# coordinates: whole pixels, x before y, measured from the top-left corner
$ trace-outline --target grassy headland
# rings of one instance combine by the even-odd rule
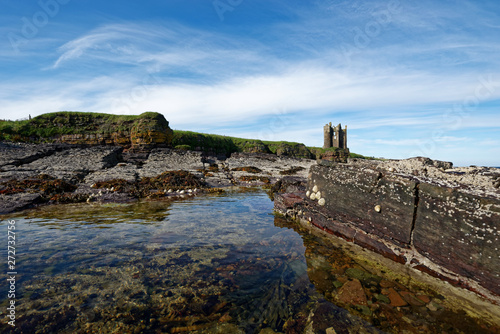
[[[156,119],[158,114],[153,112],[147,112],[140,115],[118,115],[99,113],[62,111],[58,112],[43,114],[28,120],[13,121],[5,120],[0,120],[0,140],[15,141],[26,141],[30,138],[42,140],[45,139],[49,140],[59,135],[70,134],[102,134],[120,131],[125,131],[131,128],[134,123],[139,119]]]
[[[229,154],[237,152],[252,153],[270,153],[280,155],[285,155],[303,158],[311,158],[311,153],[304,144],[292,142],[280,141],[264,141],[256,139],[249,139],[227,136],[178,130],[174,130],[172,144],[174,148],[193,150],[199,150],[216,154]]]
[[[148,136],[150,143],[156,143],[160,132],[166,131],[170,134],[159,139],[172,147],[179,149],[203,151],[212,154],[229,155],[236,152],[251,153],[265,153],[302,158],[319,158],[326,154],[335,154],[342,149],[336,148],[326,149],[315,147],[307,147],[302,143],[282,141],[264,141],[256,139],[248,139],[221,135],[200,133],[190,131],[174,130],[173,133],[163,115],[155,112],[147,112],[140,115],[118,115],[99,113],[62,111],[40,115],[29,120],[12,121],[6,120],[0,120],[0,140],[15,142],[25,142],[42,143],[65,142],[85,144],[115,144],[127,146],[147,142],[144,138]],[[349,157],[373,159],[351,152]]]
[[[19,142],[47,143],[64,142],[75,144],[113,144],[125,146],[132,146],[136,144],[150,144],[171,143],[172,132],[167,121],[162,114],[149,111],[139,115],[118,115],[99,113],[63,111],[59,112],[43,114],[32,119],[17,121],[0,120],[0,140]]]

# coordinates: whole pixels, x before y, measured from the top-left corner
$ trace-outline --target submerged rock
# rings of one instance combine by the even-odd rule
[[[367,305],[367,300],[366,295],[360,282],[358,279],[354,279],[346,282],[339,290],[338,294],[338,298],[342,303],[354,305]]]

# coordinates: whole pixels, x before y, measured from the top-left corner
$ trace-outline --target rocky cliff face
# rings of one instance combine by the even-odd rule
[[[147,117],[138,118],[132,125],[130,133],[130,139],[132,146],[146,146],[158,144],[166,144],[168,145],[172,142],[173,132],[169,127],[168,121],[160,113],[155,115],[151,115]]]
[[[350,157],[350,153],[349,149],[335,148],[324,149],[320,148],[311,148],[311,153],[316,159],[320,160],[324,160],[334,162],[343,162],[343,163],[347,162],[348,158]]]
[[[321,163],[310,168],[306,193],[297,192],[279,195],[275,203],[278,210],[310,223],[324,230],[403,263],[472,290],[500,303],[500,254],[498,250],[500,233],[500,192],[498,188],[500,169],[473,167],[451,169],[451,164],[423,158],[416,158],[402,161],[359,161],[346,164]]]
[[[147,112],[137,116],[122,116],[106,114],[71,112],[58,112],[56,113],[44,114],[27,121],[16,129],[10,129],[10,135],[14,135],[20,140],[32,142],[49,142],[71,144],[96,145],[115,145],[127,148],[133,147],[158,146],[168,146],[172,143],[173,132],[170,128],[167,120],[160,113]]]
[[[292,144],[284,142],[281,143],[275,147],[275,154],[279,156],[287,156],[291,157],[300,158],[311,159],[313,156],[307,147],[303,144]]]
[[[76,144],[93,145],[116,145],[126,147],[132,147],[131,142],[130,133],[127,131],[119,131],[117,132],[108,133],[86,134],[67,134],[61,135],[55,138],[56,143]]]

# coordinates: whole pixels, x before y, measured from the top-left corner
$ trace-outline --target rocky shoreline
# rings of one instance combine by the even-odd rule
[[[310,166],[315,164],[315,160],[278,156],[271,154],[234,153],[228,158],[207,155],[201,152],[164,148],[153,148],[138,150],[126,150],[119,146],[100,146],[52,144],[0,143],[0,215],[38,206],[39,205],[98,201],[103,202],[123,202],[136,200],[142,198],[164,198],[179,199],[205,192],[222,191],[221,189],[231,186],[269,186],[285,175],[294,175],[305,179]]]
[[[98,146],[59,144],[0,143],[0,215],[42,205],[85,202],[126,202],[141,199],[181,199],[208,192],[218,192],[230,186],[263,186],[273,190],[277,211],[305,222],[402,263],[478,293],[500,304],[500,265],[498,249],[498,239],[500,235],[500,169],[477,167],[452,168],[451,163],[419,158],[396,161],[381,161],[350,159],[348,163],[339,163],[323,160],[319,161],[258,153],[234,153],[229,157],[208,155],[202,152],[157,147],[139,150],[127,150],[119,146]]]
[[[331,239],[340,237],[353,246],[368,249],[386,258],[390,263],[382,264],[388,268],[399,263],[409,270],[406,274],[424,282],[426,273],[459,287],[464,288],[487,300],[487,306],[481,301],[468,310],[491,319],[500,319],[499,261],[498,240],[500,233],[500,169],[480,167],[453,168],[450,163],[421,158],[393,161],[381,161],[349,159],[347,163],[296,158],[259,153],[233,153],[229,157],[208,155],[202,152],[159,147],[127,150],[119,146],[98,146],[63,144],[0,143],[0,215],[44,205],[86,202],[128,202],[142,199],[161,200],[180,200],[205,193],[221,192],[230,187],[264,187],[269,189],[277,212],[295,220],[314,234],[319,233]],[[432,310],[434,304],[417,300],[405,290],[393,289],[385,295],[393,305],[394,300]],[[357,280],[349,276],[352,270],[339,277],[352,285]],[[458,298],[469,303],[470,295]],[[338,291],[340,298],[349,285]],[[383,263],[379,257],[374,263]]]
[[[425,158],[415,158],[399,161],[371,161],[351,160],[346,165],[323,161],[311,167],[307,184],[302,184],[294,179],[280,181],[280,190],[275,195],[276,210],[301,222],[383,255],[410,268],[428,273],[443,280],[475,292],[500,306],[500,265],[498,248],[500,233],[500,170],[496,168],[479,167],[453,168],[450,163],[435,161]]]

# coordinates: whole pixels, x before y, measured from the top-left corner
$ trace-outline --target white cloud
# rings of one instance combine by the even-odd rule
[[[410,126],[432,124],[444,121],[444,111],[415,113],[419,105],[423,106],[431,104],[451,105],[469,94],[476,79],[458,75],[452,78],[439,78],[431,74],[391,73],[391,69],[366,71],[364,75],[325,67],[320,64],[312,68],[309,61],[306,67],[299,63],[282,72],[265,75],[244,75],[215,83],[165,82],[156,74],[145,74],[142,78],[118,73],[115,78],[110,76],[76,79],[62,83],[55,80],[5,86],[6,91],[12,93],[0,95],[3,101],[0,111],[11,109],[22,113],[45,112],[63,109],[79,109],[102,112],[138,114],[146,110],[152,110],[164,113],[173,124],[186,125],[192,123],[193,118],[198,118],[208,125],[247,121],[273,114],[276,110],[285,108],[288,112],[303,112],[316,115],[342,111],[360,114],[359,122],[353,125],[354,129],[381,126]],[[410,105],[412,109],[412,115],[397,111]],[[500,98],[500,89],[493,97]],[[472,123],[480,122],[483,118],[479,118]],[[9,95],[17,97],[10,100]],[[372,118],[365,118],[372,114]]]
[[[42,66],[43,77],[33,73],[0,82],[0,118],[17,118],[60,110],[73,110],[133,114],[151,110],[163,113],[174,128],[230,128],[248,124],[243,135],[310,142],[316,142],[323,123],[338,120],[356,132],[391,127],[402,131],[374,140],[355,138],[352,143],[361,147],[399,147],[401,152],[421,143],[421,139],[401,138],[403,132],[416,131],[424,137],[434,129],[445,130],[439,140],[450,145],[464,145],[465,139],[448,132],[460,129],[490,127],[500,124],[500,114],[490,111],[500,99],[500,88],[495,85],[488,95],[479,99],[480,105],[464,112],[460,119],[447,113],[455,105],[463,105],[467,98],[474,98],[482,76],[490,75],[498,81],[500,74],[499,42],[492,43],[492,37],[477,33],[475,26],[469,24],[461,34],[452,23],[463,20],[464,10],[451,13],[438,11],[434,7],[420,11],[401,11],[366,47],[356,49],[347,62],[341,46],[347,43],[353,45],[353,28],[362,27],[373,18],[373,11],[379,9],[380,5],[366,4],[357,7],[350,2],[330,3],[330,10],[324,12],[308,11],[297,13],[298,21],[277,24],[267,30],[265,36],[235,35],[200,30],[169,22],[163,24],[143,23],[124,23],[103,25],[65,43],[58,49],[57,58]],[[260,121],[271,123],[283,111],[286,116],[294,116],[301,125],[294,128],[256,125]],[[46,50],[42,57],[54,57],[52,50]],[[476,13],[478,9],[469,3],[468,9]],[[482,104],[492,104],[486,113]],[[422,4],[410,4],[422,9]],[[491,25],[490,19],[483,26]]]

